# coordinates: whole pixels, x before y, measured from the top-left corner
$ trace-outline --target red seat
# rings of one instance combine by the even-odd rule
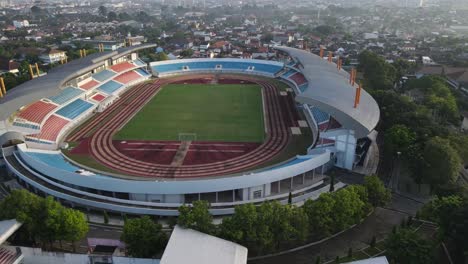
[[[141,75],[140,75],[134,71],[131,71],[124,73],[114,78],[115,81],[125,84],[129,83],[142,77]]]
[[[31,137],[34,137],[38,139],[43,140],[56,141],[57,138],[59,134],[65,125],[69,123],[69,121],[56,115],[51,115],[44,124],[41,129],[41,131],[39,134],[31,135]]]
[[[122,72],[130,69],[135,68],[135,65],[128,62],[124,62],[122,63],[121,63],[114,65],[110,67],[113,71],[118,72]]]
[[[92,80],[90,81],[89,81],[81,85],[80,84],[80,88],[87,90],[89,90],[97,86],[98,84],[99,86],[99,82],[95,81],[96,80]]]
[[[57,105],[51,103],[47,103],[42,101],[38,101],[26,107],[18,114],[18,118],[22,118],[35,123],[41,124],[45,117],[52,111],[56,108],[57,108]]]
[[[107,97],[102,94],[98,94],[94,95],[91,99],[96,100],[94,101],[100,102],[106,98]]]
[[[299,86],[307,82],[307,81],[304,76],[303,74],[298,72],[299,73],[296,73],[289,77],[292,80]]]

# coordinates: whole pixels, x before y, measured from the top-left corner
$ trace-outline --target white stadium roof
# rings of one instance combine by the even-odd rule
[[[5,97],[0,98],[0,121],[6,120],[7,118],[21,107],[39,100],[42,98],[59,94],[64,87],[65,83],[103,64],[105,60],[112,59],[124,56],[142,49],[156,47],[156,44],[145,44],[118,49],[120,50],[92,54],[83,58],[76,60],[70,62],[52,69],[45,75],[26,82],[8,91]]]
[[[288,47],[280,46],[274,49],[288,53],[291,57],[300,62],[304,67],[300,69],[310,85],[303,93],[296,96],[296,101],[309,104],[317,107],[323,111],[328,113],[332,116],[346,128],[351,129],[355,131],[356,138],[361,138],[367,136],[375,127],[379,121],[380,111],[377,102],[364,90],[362,90],[360,100],[358,107],[354,108],[354,99],[356,91],[356,87],[351,86],[348,81],[350,76],[346,71],[337,69],[335,63],[330,63],[316,55],[306,51]]]

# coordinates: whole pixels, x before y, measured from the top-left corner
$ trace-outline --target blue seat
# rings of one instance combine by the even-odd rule
[[[35,143],[44,144],[51,145],[55,143],[47,141],[46,141],[30,138],[25,138],[25,140],[31,142]]]
[[[152,65],[152,70],[159,73],[164,73],[179,72],[187,68],[188,71],[193,70],[215,70],[217,67],[217,65],[221,65],[221,70],[247,71],[249,67],[253,67],[252,71],[257,72],[265,73],[274,74],[281,70],[284,66],[280,65],[265,64],[247,60],[238,60],[234,59],[231,61],[221,61],[217,60],[205,61],[201,60],[199,61],[174,63],[157,65]]]
[[[299,156],[285,163],[274,166],[267,169],[266,171],[276,170],[277,169],[286,167],[294,165],[311,159],[313,157],[309,156]]]
[[[81,99],[77,99],[64,107],[60,109],[55,113],[57,114],[70,119],[74,119],[89,109],[94,105]]]
[[[137,68],[139,69],[135,69],[135,71],[144,77],[146,77],[150,75],[150,74],[143,69],[141,68]]]
[[[98,87],[98,90],[102,91],[108,94],[111,94],[116,91],[122,87],[123,87],[123,85],[119,83],[112,80],[105,83]]]
[[[74,98],[83,93],[83,91],[79,89],[71,87],[67,87],[59,94],[54,96],[48,97],[48,99],[57,104],[61,105],[69,101]]]
[[[137,59],[132,62],[137,65],[139,67],[146,66],[147,64],[141,60],[139,59]]]
[[[39,129],[39,126],[37,125],[29,124],[27,123],[13,122],[13,125],[16,126],[25,128],[34,129]]]
[[[322,111],[316,107],[312,106],[310,109],[314,117],[314,118],[318,124],[320,124],[329,121],[330,117],[331,116],[327,113]]]
[[[64,158],[59,154],[53,154],[34,152],[25,152],[29,155],[45,164],[67,171],[72,172],[74,172],[81,169],[64,160]]]
[[[308,83],[307,82],[299,86],[300,91],[303,92],[308,88]]]
[[[177,71],[182,71],[183,67],[183,64],[173,63],[175,64],[168,64],[158,65],[152,66],[153,71],[155,71],[159,73],[167,73]]]
[[[298,72],[292,69],[290,69],[290,70],[283,74],[282,77],[284,78],[288,78],[294,74]]]
[[[103,70],[93,75],[92,77],[96,80],[100,82],[103,82],[111,78],[116,75],[116,73],[112,71],[107,70]]]

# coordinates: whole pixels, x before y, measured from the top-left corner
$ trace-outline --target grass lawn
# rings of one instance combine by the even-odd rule
[[[179,140],[179,133],[196,133],[198,141],[204,141],[262,142],[265,136],[264,129],[261,87],[257,85],[232,85],[182,84],[171,84],[166,86],[149,102],[115,135],[114,139],[127,140],[131,139],[140,140]]]

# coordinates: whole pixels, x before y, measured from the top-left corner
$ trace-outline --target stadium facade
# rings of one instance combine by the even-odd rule
[[[216,215],[232,214],[235,205],[246,203],[260,203],[266,200],[277,200],[286,204],[290,192],[295,203],[318,197],[323,192],[328,192],[329,186],[322,177],[325,171],[334,166],[346,169],[352,169],[365,159],[364,140],[375,127],[379,119],[379,108],[374,99],[365,91],[360,92],[358,105],[355,100],[356,88],[350,81],[350,75],[335,64],[305,51],[287,47],[277,47],[278,61],[238,59],[191,59],[144,63],[138,57],[138,50],[156,47],[153,45],[141,45],[91,55],[56,68],[44,76],[33,79],[8,92],[0,101],[0,141],[1,151],[0,166],[5,166],[11,175],[15,177],[22,186],[40,195],[52,195],[64,204],[94,210],[103,210],[122,213],[160,215],[164,216],[177,215],[178,206],[199,199],[211,201],[211,212]],[[122,95],[136,85],[152,78],[167,78],[173,76],[196,76],[201,74],[237,74],[254,78],[273,78],[287,84],[295,95],[296,105],[306,119],[302,123],[312,131],[313,144],[307,148],[307,154],[297,156],[273,165],[227,174],[188,178],[141,178],[100,171],[83,166],[63,155],[60,149],[66,146],[66,135],[91,118],[95,113],[104,111],[118,101]],[[343,184],[339,183],[334,188],[341,188]]]

